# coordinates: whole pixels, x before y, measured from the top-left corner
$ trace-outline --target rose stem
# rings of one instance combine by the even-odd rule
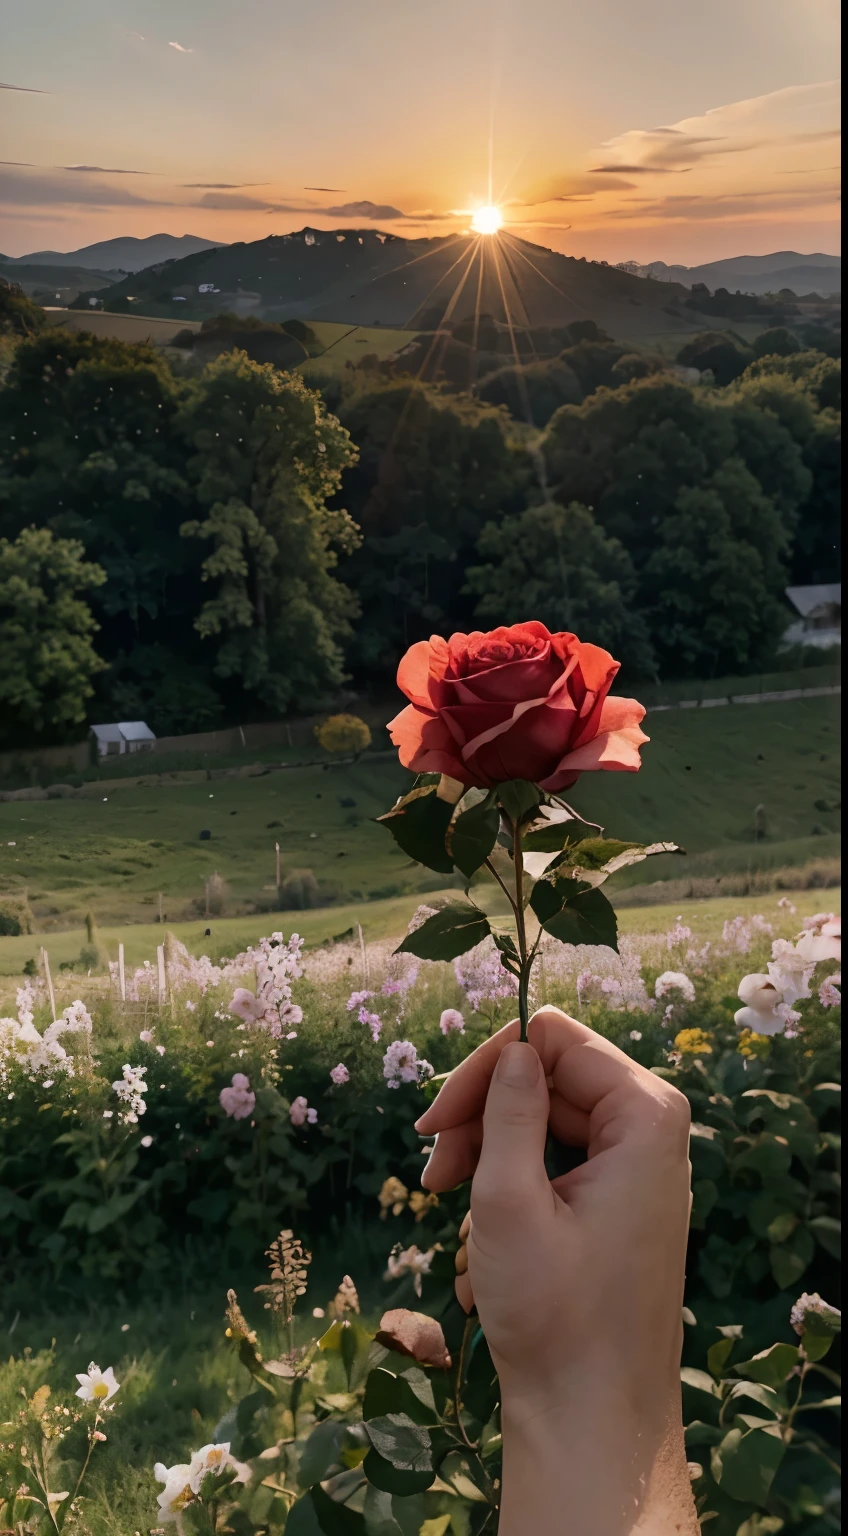
[[[519,954],[520,958],[519,987],[519,999],[520,1041],[527,1042],[529,1017],[528,996],[532,957],[528,956],[523,894],[523,858],[521,840],[520,824],[517,819],[513,824],[513,854],[516,894],[515,912]]]

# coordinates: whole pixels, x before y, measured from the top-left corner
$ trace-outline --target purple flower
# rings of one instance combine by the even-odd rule
[[[369,1012],[364,1006],[359,1009],[358,1015],[358,1019],[360,1023],[368,1025],[371,1033],[372,1039],[375,1043],[378,1041],[382,1030],[382,1021],[378,1013]]]
[[[347,1083],[350,1079],[350,1074],[348,1068],[342,1063],[340,1063],[329,1071],[331,1079],[335,1085],[341,1086]]]
[[[375,995],[372,990],[361,990],[352,992],[347,1001],[346,1006],[347,1011],[351,1012],[361,1009],[362,1005]]]
[[[219,1102],[227,1115],[237,1120],[245,1118],[251,1115],[255,1107],[256,1099],[255,1094],[251,1091],[248,1077],[240,1072],[233,1075],[231,1086],[222,1089],[219,1098]]]

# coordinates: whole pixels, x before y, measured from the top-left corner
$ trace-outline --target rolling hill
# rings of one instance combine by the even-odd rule
[[[158,262],[176,259],[215,247],[215,242],[189,234],[178,237],[163,233],[143,238],[133,237],[121,237],[92,244],[71,252],[39,251],[17,258],[0,257],[0,262],[8,265],[69,266],[86,268],[109,273],[118,272],[133,273]]]
[[[761,256],[739,256],[692,267],[672,265],[657,261],[639,268],[640,275],[654,277],[661,281],[679,283],[689,287],[696,283],[704,283],[713,293],[719,286],[759,295],[788,288],[799,295],[815,292],[825,296],[841,292],[841,257],[822,253],[802,254],[792,251],[783,251]]]
[[[482,241],[470,236],[408,239],[376,231],[320,231],[306,228],[298,232],[196,253],[176,261],[157,264],[115,284],[104,297],[108,310],[202,319],[227,310],[271,320],[294,318],[418,330],[435,330],[444,319],[456,323],[482,313],[518,326],[561,326],[589,318],[619,339],[634,339],[659,332],[692,330],[692,314],[680,308],[689,293],[679,284],[636,276],[601,263],[572,258],[508,235]],[[76,302],[86,308],[87,294]]]

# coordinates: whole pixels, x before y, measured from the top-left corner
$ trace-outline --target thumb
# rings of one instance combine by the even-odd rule
[[[512,1042],[503,1048],[490,1083],[483,1119],[483,1144],[472,1185],[472,1220],[481,1239],[488,1227],[494,1237],[505,1220],[513,1231],[516,1223],[535,1220],[542,1209],[550,1204],[550,1187],[544,1165],[549,1107],[549,1095],[541,1060],[531,1044]]]

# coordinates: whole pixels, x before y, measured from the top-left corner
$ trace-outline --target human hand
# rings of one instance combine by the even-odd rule
[[[688,1103],[683,1095],[592,1031],[552,1007],[531,1018],[528,1044],[519,1044],[517,1021],[484,1043],[452,1073],[416,1128],[438,1137],[421,1182],[438,1192],[472,1177],[470,1224],[466,1223],[467,1272],[457,1275],[457,1294],[468,1311],[475,1302],[501,1383],[505,1451],[503,1531],[600,1533],[697,1529],[682,1449],[679,1370],[685,1256],[689,1208]],[[587,1147],[588,1162],[550,1182],[543,1160],[548,1127],[559,1141]],[[559,1479],[566,1465],[575,1523],[564,1524]]]

